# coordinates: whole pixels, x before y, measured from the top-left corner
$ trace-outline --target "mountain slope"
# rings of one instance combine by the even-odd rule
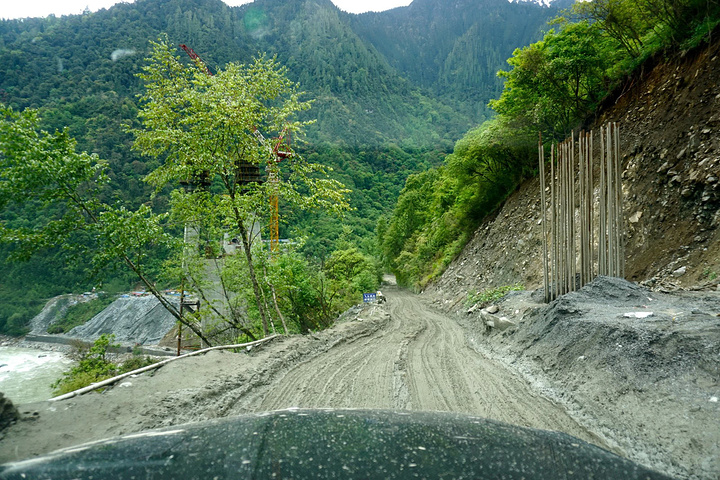
[[[595,128],[607,121],[619,122],[623,175],[626,263],[627,279],[661,290],[681,288],[719,289],[720,271],[720,116],[720,87],[716,80],[720,74],[720,42],[716,38],[711,44],[664,61],[649,61],[627,85],[606,100],[606,107],[599,111]],[[538,202],[539,182],[537,178],[526,182],[511,195],[497,215],[481,224],[470,241],[441,277],[427,289],[445,302],[446,309],[462,308],[468,293],[518,283],[528,288],[542,287],[540,208]]]
[[[308,130],[307,145],[296,142],[305,157],[335,168],[334,175],[352,189],[353,210],[342,221],[353,229],[351,240],[372,251],[371,239],[378,217],[391,209],[408,175],[439,164],[461,135],[481,120],[491,87],[480,86],[481,78],[494,78],[495,61],[502,63],[503,53],[492,53],[493,45],[486,45],[481,27],[457,29],[454,23],[463,17],[461,10],[448,10],[452,15],[434,18],[436,33],[430,36],[404,35],[408,55],[400,62],[384,49],[391,43],[368,39],[368,27],[360,28],[360,22],[374,18],[387,27],[401,20],[400,31],[417,32],[428,30],[428,21],[416,12],[444,13],[445,0],[417,0],[419,5],[358,17],[341,11],[328,0],[259,0],[241,7],[229,7],[219,0],[140,0],[84,15],[0,21],[0,100],[15,108],[38,107],[47,130],[67,128],[78,141],[78,149],[95,153],[109,162],[111,182],[103,193],[103,200],[134,208],[150,200],[150,190],[141,178],[156,167],[159,160],[143,158],[131,150],[132,138],[123,125],[137,125],[137,95],[143,88],[137,76],[149,51],[149,42],[165,32],[172,43],[191,45],[213,72],[231,61],[245,62],[266,51],[288,67],[288,75],[316,102],[306,118],[318,119]],[[30,276],[28,266],[14,266],[9,281],[0,286],[1,298],[32,297],[32,307],[0,311],[0,330],[11,317],[19,327],[32,309],[40,309],[38,299],[93,286],[81,261],[61,278],[64,261],[52,261],[59,268],[49,268],[49,256],[37,261]],[[343,224],[335,218],[306,217],[290,219],[294,224],[281,234],[288,236],[309,236],[306,254],[323,259],[343,232]],[[522,45],[524,27],[507,18],[485,15],[496,22],[492,31],[510,39],[511,48]],[[505,0],[464,0],[462,8],[480,10],[496,4],[509,11],[528,7],[506,5]],[[462,77],[465,92],[455,97],[432,91],[439,78],[447,91]],[[424,64],[410,60],[421,54],[435,70],[414,72]],[[21,221],[33,218],[33,210],[8,214]],[[160,195],[152,200],[160,210],[166,206],[167,197]],[[543,20],[549,10],[531,6]],[[432,78],[423,84],[416,79],[427,74]],[[1,250],[0,261],[8,251]],[[28,282],[37,288],[27,289]]]
[[[533,3],[510,3],[505,0],[463,0],[451,2],[440,2],[436,0],[415,0],[410,6],[379,13],[365,13],[352,18],[353,25],[362,37],[375,46],[391,64],[415,83],[429,89],[442,98],[448,99],[476,120],[487,114],[486,103],[501,92],[502,83],[496,76],[497,71],[508,66],[505,62],[515,49],[540,38],[542,30],[549,20],[557,16],[561,8],[569,6],[572,2],[567,0],[556,2],[549,9]]]
[[[93,14],[55,18],[0,21],[0,50],[5,60],[0,67],[0,84],[2,99],[14,106],[54,107],[67,111],[88,109],[88,105],[69,105],[92,96],[92,103],[122,110],[120,99],[131,99],[140,90],[139,80],[134,76],[148,50],[148,42],[165,31],[173,42],[189,44],[213,70],[230,61],[246,61],[260,52],[275,54],[289,67],[291,77],[318,101],[313,115],[321,120],[311,134],[316,139],[365,144],[410,140],[428,145],[441,140],[452,141],[484,117],[486,102],[500,90],[495,74],[513,50],[534,38],[546,21],[557,13],[557,7],[546,8],[531,4],[511,4],[504,0],[466,0],[450,3],[437,0],[417,0],[409,6],[384,12],[355,15],[342,12],[328,0],[258,0],[240,7],[228,7],[219,0],[141,0],[132,4],[120,4]],[[53,121],[55,127],[70,122],[74,134],[84,136],[79,117]],[[114,116],[132,117],[133,112],[117,111]],[[114,123],[105,132],[116,130]]]

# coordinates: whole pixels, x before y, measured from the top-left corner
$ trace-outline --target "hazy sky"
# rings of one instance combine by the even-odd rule
[[[96,11],[102,8],[108,8],[122,0],[0,0],[0,18],[6,18],[43,17],[53,13],[57,16],[82,13],[87,6],[92,11]],[[360,13],[370,11],[381,11],[396,7],[409,5],[412,0],[332,0],[340,9],[354,13]],[[253,1],[251,0],[222,0],[229,5],[239,5]],[[123,3],[133,3],[127,0]]]

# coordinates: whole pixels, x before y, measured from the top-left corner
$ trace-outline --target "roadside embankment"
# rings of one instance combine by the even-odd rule
[[[498,303],[499,310],[494,314],[481,309],[457,317],[468,330],[471,342],[476,349],[520,372],[547,395],[565,406],[574,418],[629,458],[682,478],[717,478],[720,469],[720,292],[694,292],[658,293],[617,278],[600,277],[579,291],[568,294],[549,304],[540,303],[540,297],[529,292],[513,292]]]

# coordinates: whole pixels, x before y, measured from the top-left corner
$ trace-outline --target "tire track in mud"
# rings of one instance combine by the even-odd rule
[[[559,406],[532,390],[527,383],[498,363],[478,353],[469,346],[462,328],[453,320],[429,308],[415,295],[399,289],[386,290],[389,317],[381,328],[352,340],[340,343],[324,353],[302,361],[277,374],[270,382],[242,400],[232,409],[234,413],[265,411],[294,407],[305,408],[363,408],[447,411],[473,414],[518,425],[565,432],[601,446],[606,446],[597,437],[582,427]]]

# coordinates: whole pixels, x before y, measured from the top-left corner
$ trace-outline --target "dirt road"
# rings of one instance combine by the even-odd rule
[[[580,426],[559,406],[537,394],[528,385],[501,365],[477,353],[469,347],[464,332],[457,322],[428,307],[420,297],[396,288],[387,291],[388,304],[366,307],[331,329],[313,335],[285,337],[246,355],[216,352],[171,363],[154,372],[129,379],[101,394],[90,394],[58,402],[41,402],[19,406],[25,419],[3,431],[0,440],[0,462],[23,459],[86,442],[148,429],[246,413],[296,407],[362,408],[451,411],[478,415],[519,425],[565,432],[602,446],[603,442]]]
[[[524,382],[497,363],[473,351],[468,345],[464,332],[456,322],[426,306],[419,297],[403,290],[395,288],[386,291],[389,317],[379,329],[330,349],[324,354],[302,362],[275,377],[270,384],[257,389],[232,409],[234,413],[272,410],[291,407],[334,407],[426,410],[470,413],[523,426],[562,431],[598,444],[603,444],[568,416],[562,408],[533,392]]]

